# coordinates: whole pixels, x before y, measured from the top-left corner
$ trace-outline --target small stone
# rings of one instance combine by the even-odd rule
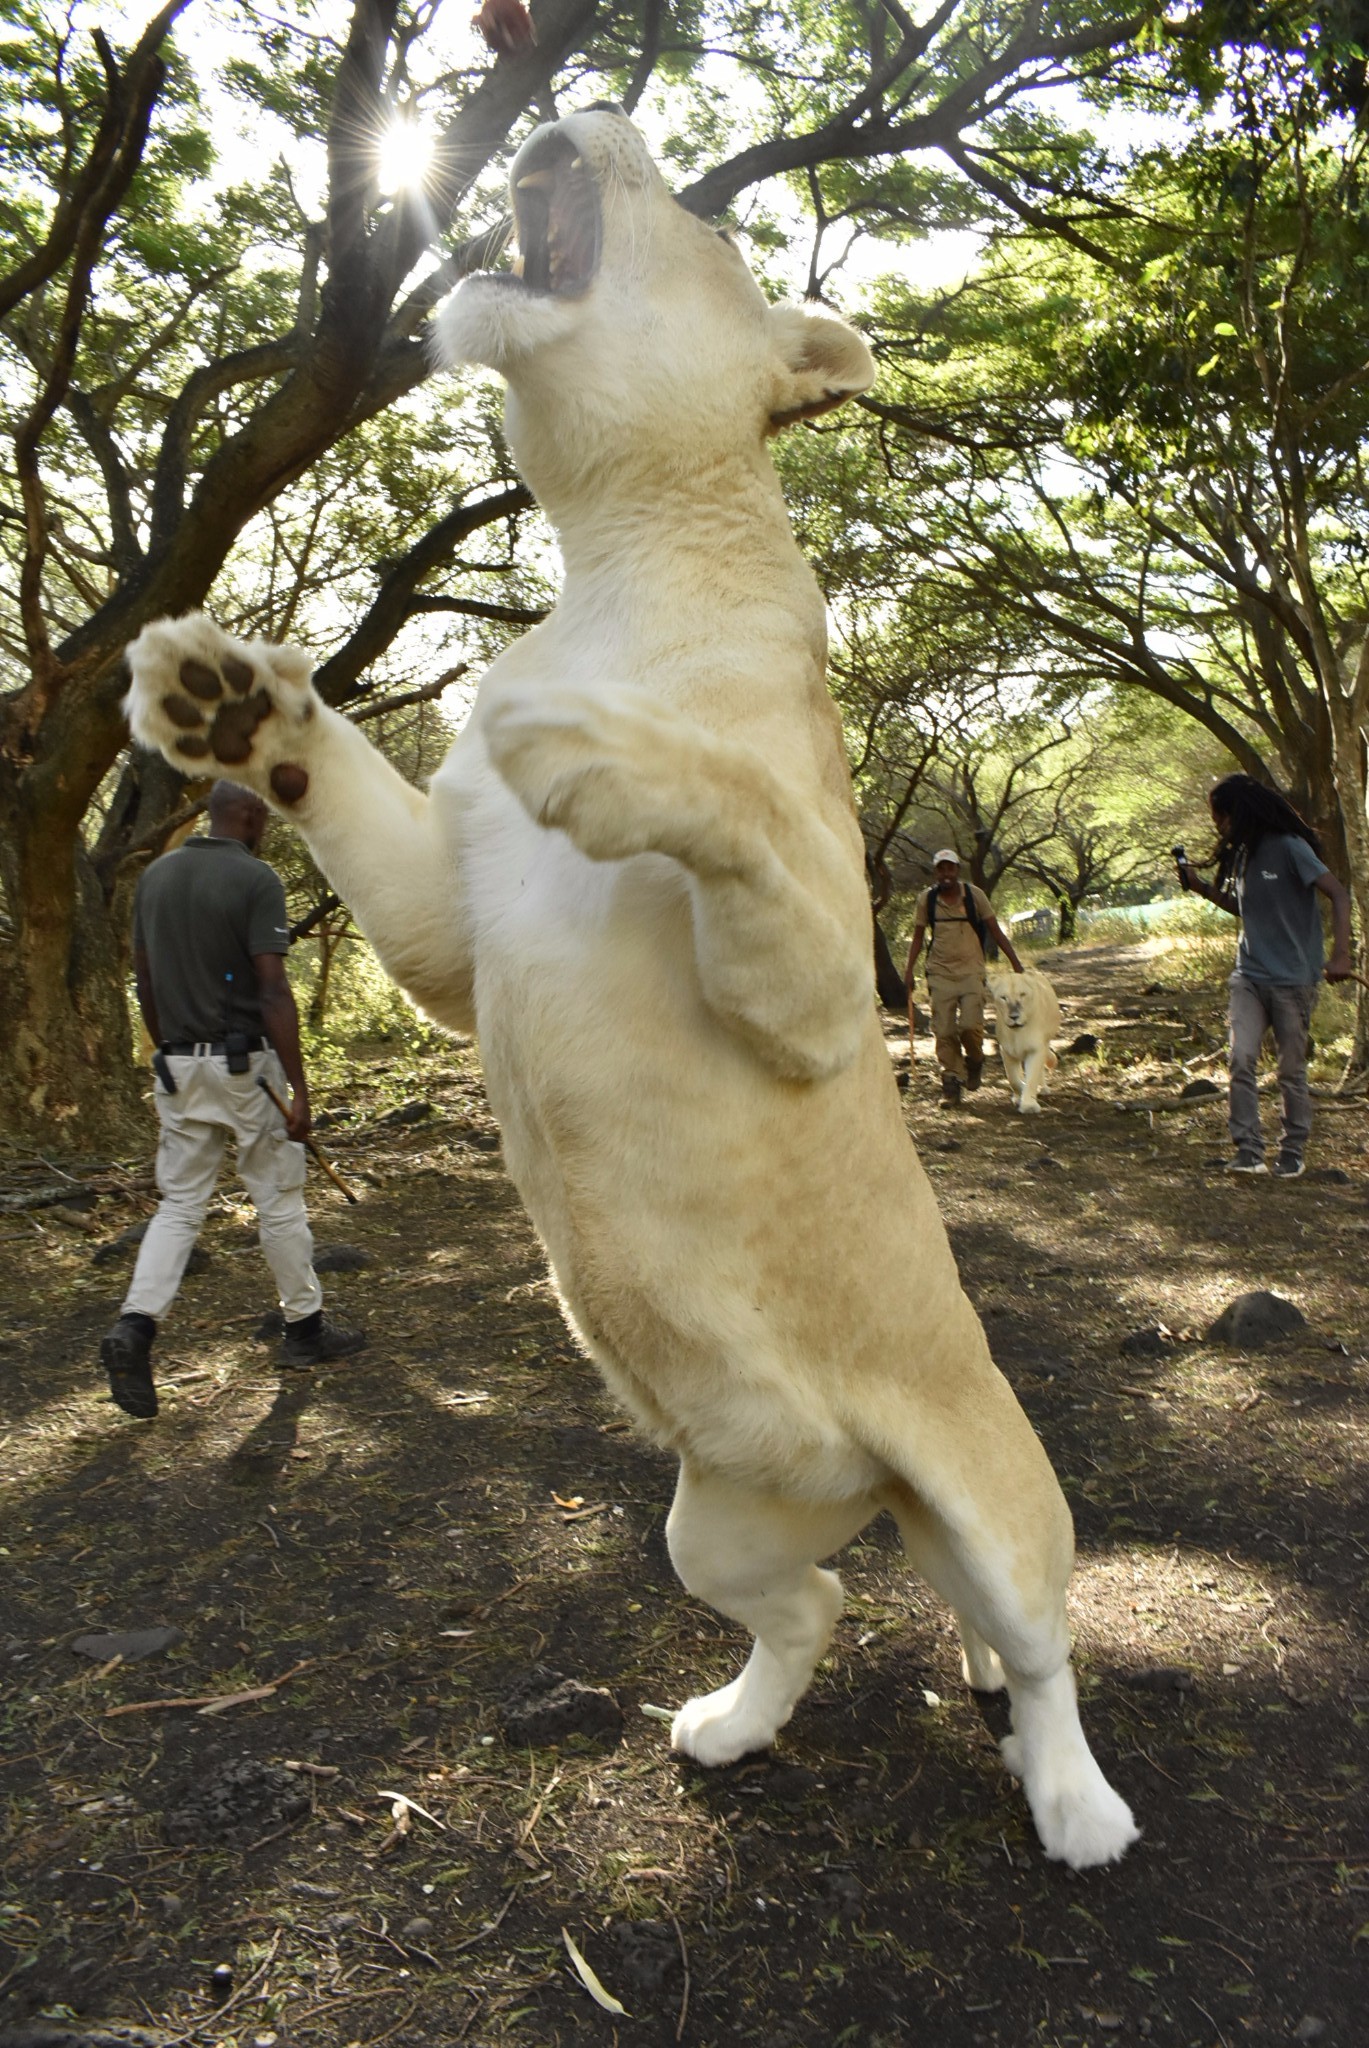
[[[1120,1355],[1127,1357],[1154,1356],[1169,1350],[1176,1341],[1172,1332],[1162,1324],[1142,1328],[1130,1333],[1122,1339],[1118,1347]]]
[[[422,1944],[434,1931],[434,1923],[431,1919],[421,1916],[416,1916],[405,1923],[401,1930],[401,1939],[409,1943]]]
[[[197,1777],[189,1786],[183,1802],[163,1815],[163,1831],[167,1840],[174,1845],[224,1842],[242,1848],[303,1818],[310,1810],[310,1794],[301,1788],[299,1778],[281,1765],[246,1756],[225,1763],[210,1775]]]
[[[1306,2015],[1300,2021],[1294,2033],[1294,2040],[1300,2043],[1311,2043],[1321,2040],[1328,2032],[1328,2022],[1314,2015]]]
[[[98,1266],[114,1263],[123,1258],[131,1258],[145,1235],[149,1224],[149,1219],[130,1226],[116,1236],[95,1247],[92,1253],[92,1263]]]
[[[1069,1053],[1082,1055],[1096,1052],[1099,1047],[1099,1039],[1094,1033],[1082,1032],[1064,1049]]]
[[[433,1114],[433,1104],[429,1101],[415,1098],[383,1114],[378,1120],[382,1125],[397,1126],[411,1126],[423,1121]]]
[[[230,1964],[220,1963],[212,1969],[209,1980],[209,1994],[216,2003],[222,2003],[231,1995],[233,1987],[233,1970]]]
[[[861,1883],[851,1870],[833,1868],[825,1872],[823,1887],[827,1903],[842,1918],[853,1919],[858,1916],[863,1901],[864,1893]]]
[[[661,1995],[668,1984],[682,1973],[682,1960],[675,1930],[665,1922],[643,1920],[618,1922],[606,1930],[616,1952],[612,1981],[644,2002]]]
[[[1294,1303],[1267,1290],[1256,1290],[1237,1297],[1226,1307],[1207,1332],[1210,1341],[1240,1349],[1253,1350],[1291,1336],[1308,1328],[1306,1319]]]
[[[360,1247],[343,1244],[328,1247],[315,1255],[314,1270],[319,1273],[336,1273],[362,1270],[374,1264],[374,1255]]]
[[[1312,1169],[1305,1174],[1306,1179],[1321,1185],[1336,1186],[1347,1186],[1353,1184],[1353,1176],[1341,1168],[1335,1167],[1322,1167]]]
[[[182,1641],[182,1631],[174,1626],[166,1625],[109,1634],[87,1634],[76,1638],[69,1646],[78,1654],[104,1663],[117,1654],[126,1662],[132,1662],[158,1654]]]
[[[1210,1078],[1198,1077],[1191,1080],[1181,1089],[1179,1100],[1185,1101],[1218,1096],[1222,1093],[1220,1086]]]
[[[506,1741],[516,1746],[547,1747],[575,1733],[616,1744],[622,1737],[623,1712],[609,1691],[592,1687],[541,1666],[534,1666],[500,1704],[500,1725]]]
[[[1029,1163],[1027,1170],[1033,1174],[1054,1172],[1063,1170],[1061,1161],[1046,1153]]]
[[[1125,1675],[1124,1682],[1133,1688],[1160,1692],[1189,1692],[1195,1690],[1196,1682],[1193,1671],[1183,1667],[1152,1666],[1144,1667]]]

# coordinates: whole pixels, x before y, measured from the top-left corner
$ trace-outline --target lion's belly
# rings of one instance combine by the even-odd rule
[[[501,863],[488,860],[488,838],[472,877],[478,1030],[490,1102],[500,1123],[509,1170],[541,1235],[568,1310],[616,1394],[657,1440],[719,1468],[769,1469],[776,1484],[857,1490],[875,1481],[870,1459],[851,1443],[840,1417],[850,1376],[907,1353],[911,1297],[924,1309],[928,1286],[959,1294],[944,1231],[906,1137],[873,1007],[870,1042],[853,1069],[823,1085],[778,1080],[703,1003],[695,967],[690,897],[681,869],[658,856],[602,866],[582,859],[561,836],[515,827]]]

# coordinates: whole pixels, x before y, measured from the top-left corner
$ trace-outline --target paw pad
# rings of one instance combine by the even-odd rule
[[[199,761],[211,755],[223,765],[238,765],[250,759],[257,727],[271,715],[274,707],[267,689],[255,686],[256,674],[251,664],[236,655],[227,655],[216,668],[203,661],[188,657],[179,664],[178,679],[183,695],[171,691],[161,697],[161,708],[170,722],[182,731],[174,743],[177,754]],[[210,707],[217,707],[207,728]]]

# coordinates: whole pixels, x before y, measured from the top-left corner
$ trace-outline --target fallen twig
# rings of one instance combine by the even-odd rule
[[[683,1976],[683,1993],[675,2033],[677,2043],[682,2039],[686,2023],[691,1987],[691,1979],[687,1949],[680,1924],[674,1913],[670,1913],[669,1918],[676,1934],[681,1957]]]
[[[184,2031],[168,2037],[160,2044],[160,2048],[174,2048],[212,2027],[218,2028],[225,2013],[243,2002],[253,1991],[274,1961],[281,1941],[282,1929],[276,1928],[267,1955],[249,1979],[226,2000],[215,2006],[213,2011]]]
[[[451,1952],[454,1956],[466,1951],[483,1941],[496,1932],[523,1888],[521,1883],[514,1886],[499,1912],[493,1920],[487,1923],[474,1935],[457,1944]]]
[[[128,1703],[105,1709],[105,1719],[139,1712],[175,1709],[193,1709],[202,1712],[219,1712],[236,1705],[249,1703],[272,1696],[280,1687],[312,1666],[317,1660],[309,1659],[293,1667],[277,1679],[262,1686],[224,1695],[176,1697]]]
[[[476,1608],[469,1610],[469,1618],[474,1619],[484,1618],[496,1607],[504,1601],[513,1597],[533,1582],[527,1579],[520,1579],[504,1591]]]

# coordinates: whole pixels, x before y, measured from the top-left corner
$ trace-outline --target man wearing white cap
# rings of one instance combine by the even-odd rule
[[[911,1006],[915,969],[926,940],[927,948],[926,974],[937,1060],[940,1068],[943,1102],[949,1106],[959,1103],[963,1089],[972,1092],[980,1086],[983,1064],[986,936],[992,935],[1016,974],[1023,971],[1019,958],[998,922],[988,897],[971,883],[961,882],[959,856],[953,848],[943,848],[934,855],[935,884],[921,898],[905,977]]]

